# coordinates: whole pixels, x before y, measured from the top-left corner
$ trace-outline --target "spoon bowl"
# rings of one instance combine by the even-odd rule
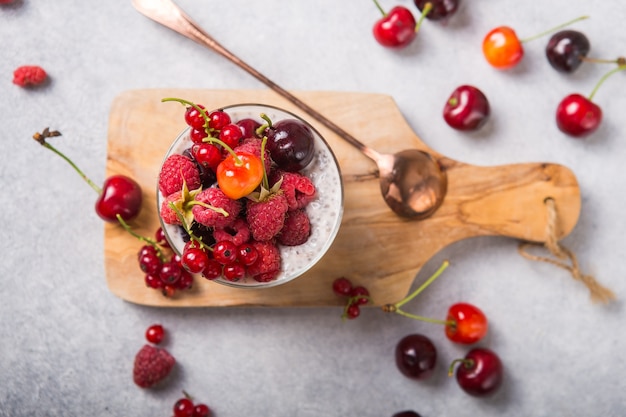
[[[399,216],[416,219],[422,219],[431,215],[441,205],[446,193],[446,177],[444,172],[432,156],[423,151],[415,149],[402,151],[392,154],[382,154],[368,147],[310,106],[265,76],[225,48],[203,30],[174,3],[170,0],[132,0],[133,6],[141,13],[147,17],[216,52],[247,72],[305,112],[371,159],[377,164],[381,190],[385,203]]]

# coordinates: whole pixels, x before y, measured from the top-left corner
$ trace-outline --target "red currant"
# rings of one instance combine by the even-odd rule
[[[181,271],[181,276],[176,285],[177,288],[181,290],[188,290],[192,288],[193,284],[193,275],[187,271],[183,269]]]
[[[162,227],[159,227],[155,233],[155,239],[157,243],[158,244],[164,247],[169,248],[170,246],[165,234],[165,233]]]
[[[223,269],[223,277],[229,281],[235,282],[241,279],[245,276],[246,272],[245,266],[237,262],[225,265]]]
[[[356,319],[360,314],[360,309],[359,305],[352,303],[347,306],[347,307],[343,316],[349,319]]]
[[[145,273],[150,275],[158,273],[162,265],[161,261],[157,255],[155,250],[152,251],[148,250],[142,250],[138,260],[140,268]],[[150,246],[150,248],[155,249]]]
[[[192,273],[199,273],[203,271],[209,259],[207,253],[202,249],[198,247],[192,246],[188,244],[183,251],[181,263],[186,270]]]
[[[243,136],[241,129],[235,124],[230,123],[222,128],[219,135],[219,139],[225,143],[231,148],[234,148],[238,146],[240,141]]]
[[[175,417],[193,417],[194,409],[194,405],[192,401],[188,398],[180,398],[175,404],[173,408],[174,414]]]
[[[350,293],[350,297],[355,297],[353,303],[360,306],[360,305],[364,305],[368,303],[369,301],[369,292],[365,287],[361,286],[357,286],[352,289]]]
[[[199,129],[191,128],[190,131],[190,139],[191,139],[193,143],[198,144],[203,143],[203,141],[208,135],[205,129]]]
[[[164,285],[163,284],[159,277],[156,275],[151,274],[147,274],[144,279],[146,286],[150,288],[156,289],[160,288]]]
[[[236,245],[232,241],[223,240],[215,244],[213,250],[213,256],[215,260],[224,265],[232,264],[232,263],[236,262],[238,253]]]
[[[202,275],[205,279],[212,280],[219,278],[222,275],[223,265],[214,259],[209,259],[203,271],[202,270]]]
[[[220,149],[215,145],[210,143],[203,143],[194,145],[193,144],[192,151],[192,156],[198,163],[215,171],[222,160],[222,153]]]
[[[352,284],[349,279],[343,277],[335,279],[332,285],[333,290],[337,295],[342,296],[349,296],[352,291]]]
[[[249,266],[255,263],[258,258],[258,252],[256,248],[251,245],[246,243],[246,244],[241,245],[236,249],[238,250],[237,257],[238,261],[244,265]]]
[[[205,404],[202,403],[195,405],[193,415],[193,417],[208,417],[211,413],[210,408]]]
[[[175,283],[180,279],[181,273],[181,268],[177,262],[171,259],[170,261],[163,263],[159,272],[159,277],[163,283],[167,285],[167,284],[171,285]]]
[[[204,130],[205,120],[201,112],[199,112],[194,106],[189,106],[186,111],[184,117],[187,124],[191,127],[198,130]],[[196,105],[201,109],[205,109],[205,107],[201,105]]]
[[[225,111],[221,110],[210,112],[209,117],[209,128],[216,130],[221,130],[226,126],[231,123],[231,119],[229,115]]]
[[[164,339],[165,333],[163,326],[159,324],[154,324],[147,328],[145,336],[147,340],[151,343],[158,344]]]

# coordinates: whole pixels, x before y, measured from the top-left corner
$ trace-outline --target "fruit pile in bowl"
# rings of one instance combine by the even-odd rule
[[[234,287],[270,287],[286,283],[304,274],[320,260],[330,247],[339,229],[343,212],[343,187],[338,163],[328,144],[309,123],[288,111],[268,105],[256,104],[240,104],[209,111],[203,105],[180,99],[162,99],[185,104],[184,118],[187,126],[175,139],[165,156],[159,173],[157,197],[157,207],[162,228],[170,246],[181,257],[181,264],[190,272],[205,279]]]

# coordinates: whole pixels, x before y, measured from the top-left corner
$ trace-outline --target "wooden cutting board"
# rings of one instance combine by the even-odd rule
[[[163,97],[178,97],[204,104],[209,109],[240,103],[270,104],[284,108],[308,120],[328,141],[335,153],[341,167],[345,190],[345,209],[341,228],[330,250],[314,268],[298,279],[277,287],[262,289],[236,289],[198,278],[193,289],[172,298],[164,298],[159,291],[146,288],[136,255],[142,243],[118,226],[106,223],[104,232],[106,280],[111,291],[122,299],[135,303],[154,306],[306,306],[341,305],[344,301],[332,294],[331,283],[336,277],[345,276],[369,289],[375,306],[397,301],[407,294],[417,273],[430,258],[447,245],[471,237],[493,235],[538,242],[544,241],[546,234],[547,210],[544,202],[546,198],[554,198],[558,212],[561,237],[566,235],[575,227],[581,207],[580,193],[575,175],[564,166],[548,163],[529,163],[487,167],[479,167],[450,159],[431,149],[419,139],[408,125],[391,97],[378,94],[334,92],[294,92],[298,97],[366,144],[383,153],[389,153],[413,147],[428,151],[438,158],[448,175],[448,191],[442,206],[429,218],[419,221],[398,218],[387,206],[381,196],[373,162],[300,110],[270,90],[206,90],[149,89],[128,91],[115,98],[111,108],[108,138],[107,175],[124,174],[136,179],[143,188],[144,198],[142,213],[132,224],[138,234],[152,237],[159,226],[156,204],[156,184],[160,164],[171,142],[184,127],[183,107],[174,103],[160,103]]]

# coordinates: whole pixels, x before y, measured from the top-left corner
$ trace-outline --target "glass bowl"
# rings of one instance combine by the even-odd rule
[[[287,283],[299,277],[309,270],[321,259],[331,246],[339,230],[342,218],[344,192],[340,169],[334,153],[323,137],[305,120],[290,112],[271,105],[259,104],[238,104],[220,108],[229,114],[233,122],[247,118],[255,119],[260,123],[264,123],[260,116],[263,112],[275,123],[284,119],[296,119],[301,121],[312,131],[314,139],[315,156],[309,165],[299,172],[310,178],[316,188],[316,198],[305,207],[311,223],[311,233],[309,238],[304,244],[296,246],[278,245],[281,255],[281,270],[274,280],[267,282],[259,282],[248,276],[237,281],[231,281],[221,277],[211,280],[230,287],[243,288],[260,288],[271,287]],[[179,226],[166,224],[159,215],[161,226],[168,241],[174,252],[180,255],[185,245],[186,232]],[[172,154],[181,154],[191,147],[193,143],[190,138],[190,128],[186,128],[174,140],[163,160]],[[157,214],[165,197],[157,188]],[[199,274],[195,274],[195,279],[200,280],[205,279]]]

